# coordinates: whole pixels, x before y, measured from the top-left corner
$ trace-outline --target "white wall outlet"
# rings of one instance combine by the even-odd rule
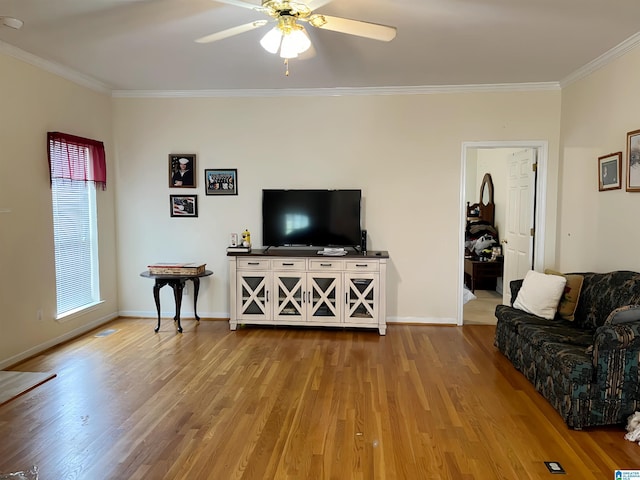
[[[38,309],[36,313],[37,321],[41,322],[43,319],[43,313],[42,309]]]

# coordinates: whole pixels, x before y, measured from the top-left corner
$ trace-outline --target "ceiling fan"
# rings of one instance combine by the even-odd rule
[[[270,22],[276,22],[275,26],[261,39],[260,43],[264,49],[273,54],[279,53],[287,65],[289,59],[297,57],[311,47],[311,42],[304,27],[299,22],[307,23],[314,27],[381,41],[390,41],[394,39],[397,31],[396,27],[314,13],[314,10],[330,2],[332,0],[311,0],[306,2],[286,0],[262,0],[261,5],[257,5],[240,0],[215,0],[217,2],[254,10],[268,15],[272,20],[258,20],[214,33],[194,40],[199,43],[210,43],[250,31],[266,25]]]

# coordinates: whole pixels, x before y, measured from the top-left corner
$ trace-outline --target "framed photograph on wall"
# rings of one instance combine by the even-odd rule
[[[238,195],[237,173],[237,169],[205,169],[205,177],[206,195]]]
[[[621,174],[622,152],[616,152],[598,158],[598,167],[599,191],[612,190],[621,188]]]
[[[169,187],[174,188],[195,188],[196,154],[169,154]]]
[[[628,133],[627,136],[627,178],[626,191],[631,192],[640,192],[640,130],[636,130]]]
[[[170,195],[170,213],[171,217],[198,217],[197,195]]]

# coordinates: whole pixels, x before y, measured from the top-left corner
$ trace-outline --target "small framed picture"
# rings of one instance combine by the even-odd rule
[[[198,217],[197,195],[170,195],[170,211],[171,217]]]
[[[599,191],[611,190],[616,189],[621,189],[621,174],[622,152],[616,152],[598,158],[598,169]]]
[[[640,129],[627,133],[627,178],[626,191],[631,192],[640,192]]]
[[[174,188],[195,188],[196,154],[169,154],[169,187]]]
[[[205,175],[206,195],[238,195],[237,173],[237,169],[205,169]]]

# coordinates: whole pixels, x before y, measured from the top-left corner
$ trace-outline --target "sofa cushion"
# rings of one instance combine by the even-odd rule
[[[603,324],[607,325],[613,325],[637,321],[640,320],[640,305],[628,305],[617,308],[610,313]]]
[[[564,291],[567,279],[562,276],[548,275],[531,270],[526,274],[521,288],[513,305],[516,308],[535,315],[548,319],[553,319],[557,311],[560,299]]]
[[[557,275],[562,276],[567,280],[563,294],[560,300],[557,313],[560,318],[570,321],[575,320],[575,314],[580,296],[580,294],[584,280],[584,276],[577,274],[563,274],[554,270],[546,269],[545,274]]]
[[[518,332],[522,339],[542,350],[546,349],[545,345],[550,344],[562,344],[582,347],[580,351],[584,354],[587,346],[593,344],[593,336],[594,332],[575,327],[570,323],[563,321],[558,321],[548,325],[527,323],[520,325]]]

